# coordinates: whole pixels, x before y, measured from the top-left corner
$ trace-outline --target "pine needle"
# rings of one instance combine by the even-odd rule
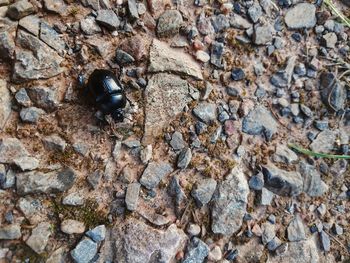
[[[332,1],[333,0],[323,0],[324,3],[332,12],[334,14],[347,26],[350,27],[350,19],[345,16],[342,12],[338,10]]]
[[[320,158],[325,158],[342,159],[350,159],[350,155],[335,155],[331,154],[319,153],[308,150],[304,148],[302,148],[294,144],[290,143],[288,145],[289,148],[293,149],[293,150],[306,155],[311,156],[317,157]]]

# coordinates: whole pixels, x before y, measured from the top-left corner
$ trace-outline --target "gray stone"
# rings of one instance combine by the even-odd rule
[[[191,224],[193,223],[189,224],[186,230],[186,231],[191,237],[196,236],[198,236],[201,232],[201,227],[197,224]]]
[[[230,23],[232,27],[239,29],[248,29],[252,27],[252,24],[247,20],[241,16],[236,14],[233,14],[230,20]]]
[[[175,204],[177,208],[178,209],[185,206],[186,204],[187,198],[185,193],[180,184],[179,175],[174,175],[170,181],[169,185],[168,190],[169,195],[175,199]]]
[[[223,58],[224,56],[224,44],[216,41],[211,44],[211,54],[210,63],[219,68],[222,69],[225,67],[225,63]]]
[[[285,145],[279,144],[276,147],[275,153],[272,158],[273,158],[273,161],[278,163],[291,164],[297,161],[298,160],[298,156],[290,149]]]
[[[264,135],[267,140],[270,140],[271,138],[277,131],[278,124],[277,123],[270,112],[263,106],[258,106],[249,112],[247,116],[243,119],[242,126],[242,131],[248,134],[253,135],[260,135],[260,134]]]
[[[264,165],[262,170],[264,175],[265,187],[269,190],[276,194],[283,196],[297,196],[302,192],[303,188],[303,181],[301,176],[299,172],[290,171],[286,171],[278,168],[272,164],[269,164],[265,166]]]
[[[18,194],[24,195],[32,193],[41,193],[62,192],[70,189],[73,185],[76,178],[75,172],[71,168],[66,168],[62,170],[45,173],[38,171],[34,171],[23,173],[19,173],[16,178],[17,180],[16,184],[17,188]]]
[[[113,262],[124,263],[164,262],[170,262],[175,261],[176,254],[184,248],[187,237],[181,229],[177,228],[175,224],[170,225],[166,230],[159,230],[149,226],[142,222],[132,218],[130,218],[122,224],[117,224],[112,231],[112,239],[115,240],[115,250]]]
[[[101,172],[99,171],[95,171],[91,173],[87,176],[87,180],[89,184],[93,189],[97,189],[101,178]]]
[[[200,66],[193,59],[190,55],[186,54],[181,51],[171,48],[164,42],[154,39],[150,49],[150,62],[149,66],[148,71],[152,73],[161,72],[169,72],[192,77],[196,79],[202,80],[203,78]]]
[[[25,88],[21,88],[15,95],[15,100],[16,98],[17,103],[25,107],[27,107],[31,106],[31,101],[27,93]]]
[[[109,0],[81,0],[82,4],[86,7],[90,7],[94,9],[96,11],[102,9],[111,9],[112,7]]]
[[[248,14],[251,19],[254,23],[258,22],[258,21],[262,14],[262,9],[259,3],[255,2],[250,8],[249,6],[248,13]]]
[[[0,130],[2,130],[7,122],[11,112],[11,100],[10,93],[7,87],[7,82],[4,80],[0,80]]]
[[[120,23],[120,21],[118,17],[113,10],[99,10],[97,13],[96,21],[103,26],[104,26],[108,29],[113,31],[117,29],[119,27]]]
[[[316,138],[310,145],[310,149],[315,152],[326,153],[330,153],[334,148],[334,146],[338,133],[337,131],[326,130],[319,133]]]
[[[22,82],[30,80],[45,79],[50,78],[59,74],[64,70],[60,65],[63,60],[61,57],[44,43],[34,36],[21,30],[18,30],[17,35],[17,43],[24,49],[20,49],[16,51],[15,55],[15,60],[12,79],[16,82]]]
[[[152,189],[156,187],[163,178],[170,174],[173,170],[172,166],[169,163],[165,162],[150,162],[147,166],[142,175],[140,181],[140,183],[148,189]]]
[[[33,229],[31,234],[29,238],[26,240],[26,244],[37,253],[40,254],[44,252],[50,237],[52,233],[51,230],[51,224],[48,222],[43,222],[41,223],[40,223]]]
[[[175,151],[178,150],[180,150],[184,148],[185,146],[186,148],[186,143],[183,139],[183,137],[181,133],[176,131],[176,132],[173,133],[172,138],[170,142],[170,144]]]
[[[23,122],[34,123],[34,124],[37,123],[41,116],[45,114],[45,111],[39,108],[34,107],[30,107],[28,108],[24,108],[20,111],[20,115],[21,119]]]
[[[212,35],[216,32],[214,32],[214,28],[212,25],[211,21],[209,17],[206,17],[205,13],[202,12],[198,17],[196,25],[199,32],[203,35]]]
[[[185,148],[181,150],[178,156],[177,163],[177,167],[181,169],[186,169],[189,164],[190,164],[192,157],[192,153],[190,148]]]
[[[82,222],[76,220],[70,219],[65,219],[67,220],[63,220],[60,227],[61,231],[67,234],[79,234],[84,233],[85,229],[85,224]]]
[[[315,242],[312,238],[307,240],[296,242],[290,242],[283,253],[277,253],[273,255],[271,253],[268,257],[267,263],[282,263],[286,262],[286,257],[289,263],[315,263],[322,262]]]
[[[316,24],[316,9],[315,5],[307,3],[300,3],[291,8],[287,11],[285,16],[284,19],[286,24],[289,29],[294,29],[311,28],[315,26]]]
[[[328,186],[324,181],[323,182],[319,173],[315,167],[304,162],[300,162],[299,171],[302,176],[304,181],[303,186],[303,191],[312,197],[317,197],[321,196],[327,192],[328,190]]]
[[[10,240],[17,239],[21,238],[22,234],[21,233],[21,228],[19,224],[12,224],[10,225],[4,225],[0,227],[0,240]]]
[[[141,148],[140,154],[140,158],[143,164],[146,164],[152,159],[153,151],[152,145],[147,145],[147,146],[142,149]]]
[[[83,142],[75,142],[72,146],[75,152],[76,152],[85,157],[85,155],[86,157],[89,151],[89,147],[90,149],[89,145]]]
[[[324,231],[321,231],[320,234],[320,238],[323,251],[328,252],[329,252],[331,247],[330,247],[331,245],[330,238],[328,234]]]
[[[7,172],[5,177],[3,181],[2,179],[1,185],[2,189],[8,189],[14,187],[16,179],[16,175],[14,171],[15,170],[9,169]]]
[[[119,159],[121,152],[122,142],[120,141],[116,141],[114,146],[112,154],[114,161],[117,161]]]
[[[159,17],[157,25],[157,35],[160,37],[171,37],[178,34],[181,26],[183,22],[183,20],[180,12],[176,10],[167,10]]]
[[[23,18],[19,21],[19,26],[25,29],[29,32],[36,36],[39,36],[40,29],[40,25],[41,21],[36,15],[31,15]]]
[[[282,241],[277,237],[274,237],[267,245],[269,251],[275,251],[278,247],[282,245]]]
[[[260,202],[261,205],[270,205],[272,201],[274,196],[273,192],[272,192],[265,188],[262,188]]]
[[[249,187],[254,190],[262,190],[262,189],[264,185],[264,178],[262,173],[258,173],[257,175],[252,176],[249,180]]]
[[[57,135],[49,135],[51,136],[47,136],[43,139],[43,143],[46,149],[52,151],[57,151],[64,152],[64,151],[66,147],[66,142],[62,138]]]
[[[138,183],[132,183],[128,185],[126,192],[125,201],[127,209],[131,211],[135,211],[137,208],[139,196],[140,188],[141,185]]]
[[[262,243],[265,245],[272,241],[275,238],[276,234],[275,224],[273,224],[269,222],[264,222],[266,223],[262,224]]]
[[[295,56],[290,56],[287,61],[286,66],[284,70],[280,70],[271,76],[270,81],[274,86],[282,88],[286,88],[290,86],[294,70],[295,64],[297,57]]]
[[[0,58],[4,59],[5,60],[11,60],[14,58],[15,46],[16,48],[15,43],[13,37],[10,32],[6,31],[2,32],[0,32]]]
[[[62,15],[64,15],[67,9],[67,7],[63,0],[44,0],[44,5],[46,10],[48,11]]]
[[[35,86],[28,89],[27,90],[28,94],[31,99],[37,106],[46,110],[51,111],[55,110],[57,108],[59,104],[57,91],[52,88],[40,86]]]
[[[94,242],[100,242],[104,240],[105,240],[106,234],[106,229],[105,225],[100,225],[92,229],[87,232],[86,233],[87,236],[91,238]]]
[[[241,226],[243,221],[243,217],[246,212],[247,200],[249,192],[249,187],[242,169],[238,166],[236,166],[227,177],[224,181],[220,183],[217,190],[217,194],[215,194],[213,199],[212,214],[212,231],[216,234],[222,234],[226,236],[230,236],[231,235],[239,230]]]
[[[161,134],[164,127],[168,125],[172,119],[183,110],[183,109],[191,100],[188,94],[189,86],[188,82],[174,75],[161,73],[153,75],[150,79],[147,87],[145,91],[146,104],[145,109],[145,128],[143,140],[143,144],[151,144],[157,136]]]
[[[326,72],[321,74],[320,78],[320,82],[321,96],[323,103],[333,110],[336,111],[340,111],[338,110],[344,109],[346,102],[347,98],[347,94],[346,89],[344,84],[339,81],[334,73],[333,73]]]
[[[0,142],[0,163],[4,163],[11,164],[13,163],[15,159],[29,156],[29,154],[22,143],[16,138],[3,138]]]
[[[62,246],[54,251],[47,259],[45,263],[63,263],[67,262],[67,248],[64,246]]]
[[[64,54],[65,46],[66,46],[65,42],[55,30],[46,23],[42,22],[40,24],[40,39],[44,42],[49,46],[55,50],[60,54]]]
[[[212,18],[212,24],[216,33],[218,33],[223,31],[227,29],[230,25],[228,18],[223,14],[218,14],[220,15],[214,16]]]
[[[329,32],[331,33],[328,33],[324,35],[323,35],[321,43],[324,44],[322,45],[328,48],[335,48],[335,46],[337,42],[338,39],[336,34],[333,32]]]
[[[294,242],[304,240],[306,239],[305,229],[302,220],[299,215],[296,215],[293,219],[289,224],[287,228],[288,240],[292,242]]]
[[[254,28],[253,36],[253,40],[256,45],[265,45],[272,42],[273,39],[274,29],[270,24],[265,24],[267,25],[255,25]]]
[[[33,157],[25,156],[26,157],[21,157],[14,159],[14,164],[18,167],[19,167],[21,171],[28,171],[36,169],[39,165],[39,160]]]
[[[97,252],[98,247],[96,243],[91,240],[90,238],[84,237],[78,244],[70,253],[75,263],[86,263],[91,261],[95,256]]]
[[[126,140],[122,142],[123,145],[130,149],[137,148],[141,147],[141,144],[139,140],[132,140],[128,139],[130,140]]]
[[[207,204],[211,201],[213,195],[216,189],[217,184],[216,180],[212,179],[213,178],[209,178],[207,179],[203,179],[197,182],[194,186],[191,192],[192,197],[196,200],[196,202],[199,207],[203,206]]]
[[[130,16],[133,20],[135,20],[139,18],[138,11],[136,3],[136,0],[128,0],[127,3],[128,3],[127,8],[128,6],[128,12]]]
[[[122,50],[120,50],[118,49],[116,53],[116,62],[122,65],[130,64],[134,62],[135,60],[131,55],[126,52]]]
[[[84,204],[85,200],[83,195],[76,192],[72,192],[74,193],[69,194],[62,199],[62,204],[65,205],[76,206],[80,206]]]
[[[98,25],[94,17],[90,16],[88,16],[80,22],[80,27],[84,34],[89,35],[93,35],[101,32],[101,28]]]
[[[22,18],[35,12],[34,6],[28,1],[26,0],[19,0],[21,1],[17,1],[8,7],[7,14],[7,16],[11,18],[11,19],[18,20]]]
[[[201,101],[193,110],[193,114],[199,119],[207,124],[216,120],[217,118],[217,112],[216,105],[212,103],[202,102]]]
[[[44,207],[39,199],[34,199],[33,197],[27,196],[26,197],[22,197],[18,200],[18,204],[17,204],[20,210],[31,224],[35,225],[45,220],[45,207]]]
[[[208,256],[209,252],[209,248],[207,244],[206,245],[203,241],[196,237],[194,237],[189,244],[183,261],[181,262],[186,263],[197,263],[204,262],[204,259]]]

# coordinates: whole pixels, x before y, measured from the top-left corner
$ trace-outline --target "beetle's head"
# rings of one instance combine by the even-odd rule
[[[119,122],[123,122],[125,115],[125,113],[123,109],[118,109],[114,111],[114,113],[113,111],[111,115],[114,120],[114,121]]]

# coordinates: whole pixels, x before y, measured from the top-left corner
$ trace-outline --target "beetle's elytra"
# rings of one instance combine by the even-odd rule
[[[120,82],[112,72],[108,70],[100,69],[95,69],[90,76],[88,80],[87,87],[88,91],[93,98],[96,107],[106,115],[111,114],[112,118],[116,121],[123,121],[124,117],[124,109],[126,105],[127,99],[123,87]]]

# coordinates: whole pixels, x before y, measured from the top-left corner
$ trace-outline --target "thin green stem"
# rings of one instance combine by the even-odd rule
[[[325,5],[328,6],[331,11],[341,19],[343,23],[349,27],[350,27],[350,19],[345,16],[342,12],[338,10],[332,1],[333,0],[324,0]]]
[[[303,154],[320,158],[325,158],[342,159],[350,159],[350,155],[335,155],[331,154],[319,153],[308,150],[304,148],[302,148],[294,144],[290,143],[289,142],[288,147],[298,152]]]

